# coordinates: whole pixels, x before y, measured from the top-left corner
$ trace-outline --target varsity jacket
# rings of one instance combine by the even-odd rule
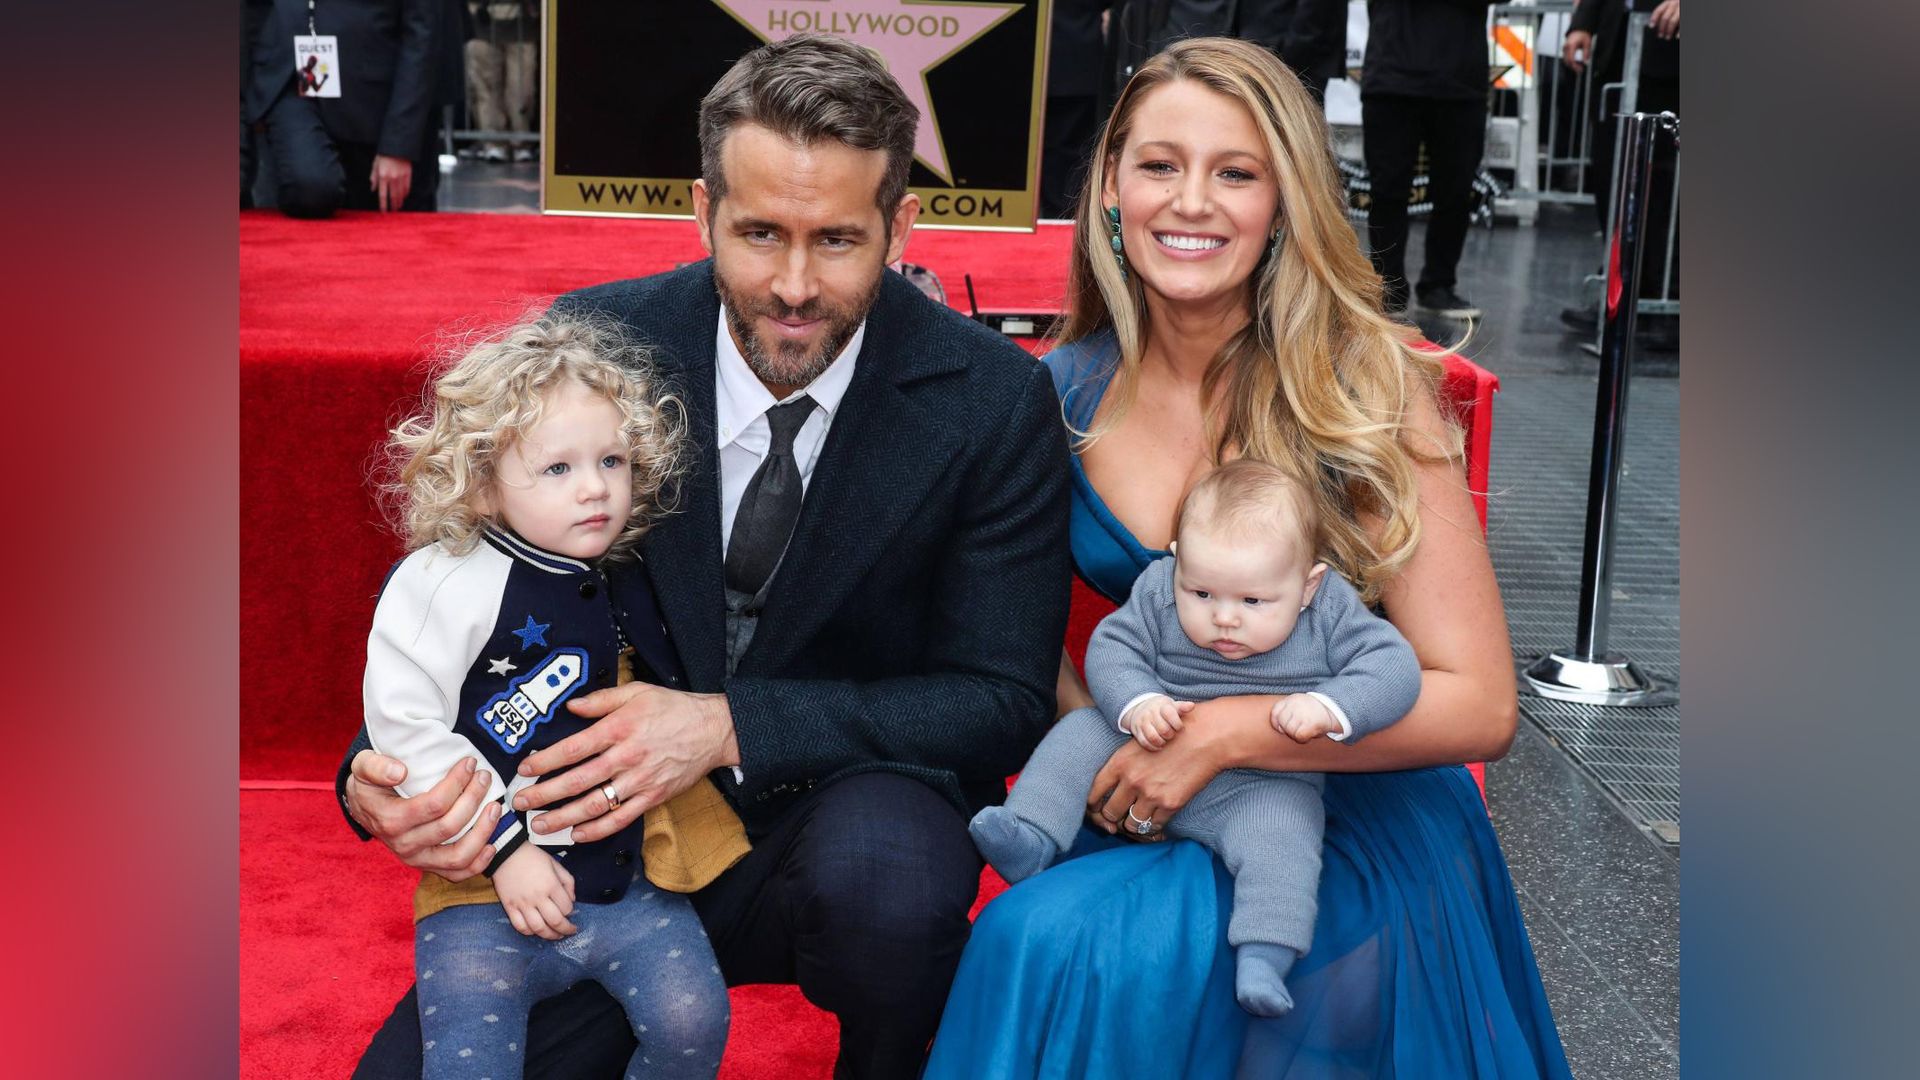
[[[400,560],[383,586],[370,632],[363,695],[366,730],[374,750],[405,762],[409,774],[397,791],[410,798],[428,790],[461,759],[477,755],[492,774],[487,798],[504,806],[492,839],[497,851],[488,875],[529,838],[558,857],[574,877],[578,900],[604,903],[619,899],[630,885],[641,846],[642,820],[596,843],[574,845],[569,828],[549,835],[533,834],[527,826],[544,811],[515,812],[511,795],[543,778],[517,776],[519,760],[591,725],[564,707],[573,698],[615,685],[622,645],[634,646],[634,678],[684,690],[685,680],[645,573],[613,562],[596,565],[544,551],[504,530],[489,530],[471,552],[459,556],[436,544],[417,550]]]

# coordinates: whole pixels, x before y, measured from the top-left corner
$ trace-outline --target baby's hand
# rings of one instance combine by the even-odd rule
[[[1284,696],[1272,707],[1271,720],[1276,730],[1303,744],[1321,736],[1341,731],[1341,726],[1326,705],[1317,698],[1303,693]]]
[[[577,932],[577,928],[566,918],[574,907],[574,878],[556,859],[528,841],[509,856],[492,879],[493,885],[515,929],[524,935],[537,936],[550,941],[558,941]]]
[[[1156,751],[1166,746],[1183,727],[1183,717],[1195,707],[1193,702],[1177,702],[1167,696],[1159,695],[1142,701],[1134,707],[1129,716],[1129,725],[1136,740],[1143,747]]]

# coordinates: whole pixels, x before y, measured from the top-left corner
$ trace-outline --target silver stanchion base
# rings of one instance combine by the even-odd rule
[[[1627,657],[1605,652],[1598,660],[1584,660],[1558,653],[1549,653],[1529,665],[1524,673],[1527,682],[1534,693],[1541,697],[1606,706],[1627,706],[1645,704],[1663,689],[1654,679],[1646,675]]]

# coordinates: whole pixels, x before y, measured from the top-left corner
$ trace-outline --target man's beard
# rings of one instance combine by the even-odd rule
[[[798,307],[790,307],[775,296],[751,298],[734,290],[716,267],[714,281],[726,311],[729,328],[752,372],[766,384],[793,387],[806,387],[830,367],[856,331],[877,298],[882,282],[880,274],[857,303],[845,309],[834,307],[818,297]],[[761,315],[784,320],[822,320],[824,332],[818,346],[811,349],[803,342],[778,340],[770,353],[754,323]]]

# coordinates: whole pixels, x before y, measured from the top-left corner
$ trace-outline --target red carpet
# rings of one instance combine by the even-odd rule
[[[419,368],[448,330],[505,321],[534,301],[587,285],[651,273],[702,257],[691,223],[505,215],[342,215],[333,221],[305,223],[257,211],[240,216],[240,358],[242,403],[241,754],[241,801],[241,1072],[248,1077],[348,1076],[359,1052],[410,980],[409,874],[381,849],[358,844],[344,826],[327,790],[343,749],[358,726],[365,637],[379,583],[400,547],[380,524],[365,481],[368,458],[422,384]],[[1056,226],[1032,235],[918,232],[906,258],[936,271],[960,307],[970,272],[982,308],[1057,307],[1063,292],[1070,231]],[[722,1074],[731,1079],[828,1077],[837,1034],[833,1020],[786,987],[735,990],[733,1029]],[[1462,360],[1451,363],[1448,389],[1469,422],[1473,490],[1484,491],[1494,377]],[[1078,655],[1106,605],[1077,583],[1069,646]],[[990,871],[983,879],[982,903],[1004,888]],[[257,790],[283,780],[317,785],[305,790]]]

